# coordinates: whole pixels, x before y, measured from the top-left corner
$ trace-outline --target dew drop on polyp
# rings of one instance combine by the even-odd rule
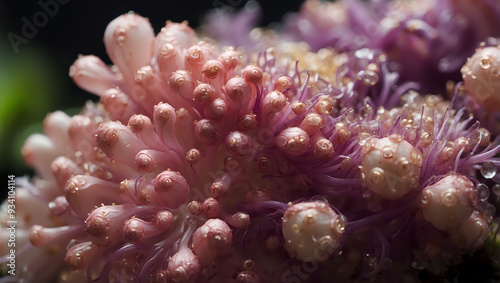
[[[497,171],[497,167],[491,162],[485,162],[481,167],[480,172],[483,177],[487,179],[491,179],[492,178],[496,175]]]
[[[493,194],[497,195],[495,196],[500,196],[500,184],[496,184],[492,186],[492,190]]]
[[[482,202],[487,200],[489,197],[490,192],[488,186],[482,183],[481,183],[476,186],[476,189],[478,200]]]

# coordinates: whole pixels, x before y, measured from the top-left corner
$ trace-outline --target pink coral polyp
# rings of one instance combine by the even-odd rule
[[[484,247],[494,215],[494,206],[488,203],[489,185],[500,181],[496,173],[500,160],[494,112],[477,117],[476,82],[489,77],[485,65],[498,66],[498,47],[484,47],[464,66],[465,87],[449,82],[447,95],[429,95],[417,92],[422,81],[399,83],[401,73],[413,74],[400,69],[409,58],[393,58],[394,54],[366,47],[350,53],[332,47],[313,52],[307,44],[289,42],[286,36],[260,30],[251,34],[256,45],[239,47],[220,46],[218,41],[200,38],[186,23],[167,23],[156,36],[147,19],[130,12],[110,22],[103,37],[113,67],[91,55],[80,56],[69,70],[76,85],[101,97],[99,103],[88,103],[79,114],[72,117],[59,111],[46,116],[43,134],[33,134],[21,150],[26,163],[35,168],[35,179],[19,178],[16,203],[18,219],[18,276],[26,282],[298,282],[362,281],[399,282],[405,275],[417,277],[429,265],[427,272],[445,274],[451,264]],[[386,30],[388,43],[394,40],[401,46],[411,46],[410,55],[426,56],[434,29],[423,18],[401,22],[395,34]],[[311,16],[324,6],[336,14],[359,2],[324,4],[307,1],[304,20],[328,33],[328,26],[356,15],[334,19],[320,13],[317,21]],[[2,208],[2,225],[7,226],[8,202]],[[431,56],[432,64],[416,66],[414,73],[438,62]],[[495,105],[495,86],[486,105]],[[0,233],[3,241],[9,236],[4,228]],[[452,102],[444,98],[455,94]],[[476,101],[471,103],[467,91]],[[405,2],[404,9],[413,7]]]

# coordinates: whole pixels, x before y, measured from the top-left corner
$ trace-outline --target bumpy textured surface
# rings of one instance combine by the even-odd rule
[[[108,66],[93,55],[80,56],[70,69],[70,76],[80,87],[101,97],[98,104],[89,103],[73,118],[60,111],[48,115],[44,123],[44,134],[34,134],[26,141],[22,153],[26,163],[36,169],[36,177],[17,179],[18,255],[18,275],[0,278],[0,282],[160,282],[402,282],[417,282],[422,274],[443,279],[449,270],[484,247],[496,218],[493,193],[499,194],[499,114],[495,105],[500,96],[496,81],[500,50],[492,37],[473,50],[489,35],[498,35],[500,9],[494,1],[411,1],[371,2],[345,1],[330,3],[307,0],[300,13],[287,17],[282,33],[259,29],[243,35],[223,34],[219,21],[229,18],[251,18],[256,9],[210,18],[204,29],[216,39],[201,38],[185,23],[168,22],[156,36],[147,19],[132,13],[119,16],[108,25],[103,39],[113,66]],[[4,204],[3,225],[7,225],[8,202]],[[460,65],[464,82],[446,80],[460,76]],[[0,233],[4,241],[9,236],[4,228]],[[240,30],[250,30],[246,20]],[[427,92],[440,87],[440,94]],[[0,253],[9,254],[3,244]]]

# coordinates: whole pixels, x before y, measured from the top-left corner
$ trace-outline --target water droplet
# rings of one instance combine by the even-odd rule
[[[476,186],[477,196],[479,200],[480,201],[482,202],[487,200],[489,196],[490,192],[488,186],[482,183],[481,183]]]
[[[480,171],[481,175],[487,179],[491,179],[492,178],[496,175],[497,171],[497,167],[491,162],[485,162],[481,167]]]
[[[372,60],[374,56],[373,52],[371,49],[367,48],[364,48],[357,50],[354,54],[356,58],[361,59]]]
[[[493,184],[492,190],[493,194],[497,195],[495,196],[500,196],[500,184],[495,184],[494,186]]]
[[[423,270],[428,267],[429,263],[428,261],[420,257],[416,257],[412,260],[411,264],[412,268],[416,269],[417,270]]]

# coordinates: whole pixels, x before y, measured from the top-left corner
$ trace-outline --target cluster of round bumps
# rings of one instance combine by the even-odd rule
[[[384,138],[371,138],[367,140],[362,149],[362,160],[361,164],[362,177],[368,189],[380,196],[387,199],[394,199],[399,198],[407,194],[411,191],[417,191],[420,187],[419,181],[420,173],[420,168],[422,165],[422,153],[405,140],[401,135],[394,134]]]

